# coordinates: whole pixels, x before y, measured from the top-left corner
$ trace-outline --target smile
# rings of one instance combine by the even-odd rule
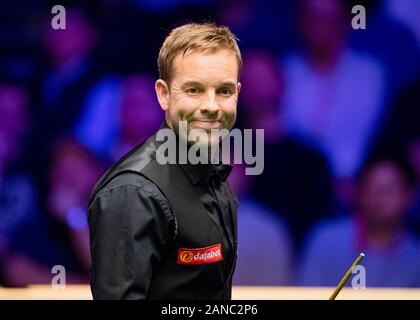
[[[195,126],[202,128],[220,128],[222,124],[221,121],[217,121],[201,120],[195,120],[190,123],[193,124]]]

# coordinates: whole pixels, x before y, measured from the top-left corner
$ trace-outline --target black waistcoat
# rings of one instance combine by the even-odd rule
[[[223,226],[215,223],[201,201],[197,193],[197,187],[189,179],[178,164],[169,164],[161,165],[156,160],[156,151],[161,142],[156,142],[156,134],[128,154],[105,173],[97,183],[94,188],[91,195],[91,202],[99,191],[118,175],[127,172],[133,172],[142,175],[153,182],[168,200],[175,218],[177,226],[177,231],[175,239],[167,249],[166,254],[158,269],[154,273],[148,296],[149,299],[231,299],[232,278],[236,262],[237,248],[237,199],[227,182],[222,182],[223,192],[228,195],[229,205],[232,216],[234,240],[232,249],[226,242],[228,237],[223,236]],[[209,247],[221,243],[223,260],[211,263],[197,264],[178,264],[179,248],[197,249]],[[227,251],[228,246],[232,250]]]

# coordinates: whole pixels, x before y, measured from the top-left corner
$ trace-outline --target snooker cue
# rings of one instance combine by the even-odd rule
[[[341,290],[351,275],[355,267],[358,265],[365,255],[364,253],[360,253],[360,254],[352,265],[347,272],[338,285],[330,297],[329,300],[334,300]]]

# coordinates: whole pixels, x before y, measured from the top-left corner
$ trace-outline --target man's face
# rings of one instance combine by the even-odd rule
[[[368,221],[375,225],[380,226],[386,224],[394,224],[401,220],[409,206],[411,197],[410,191],[405,181],[402,173],[398,167],[392,163],[383,161],[377,164],[372,168],[368,172],[362,183],[359,198],[361,209]]]
[[[191,129],[204,129],[208,134],[213,129],[225,129],[230,130],[233,126],[236,119],[236,112],[238,95],[240,88],[238,81],[238,67],[234,52],[224,49],[218,50],[202,52],[198,50],[189,52],[184,55],[179,55],[174,59],[173,72],[170,84],[166,84],[163,80],[156,81],[156,89],[161,106],[166,112],[166,120],[169,126],[179,133],[179,121],[187,121],[188,134]],[[208,135],[209,143],[217,143],[216,138]]]

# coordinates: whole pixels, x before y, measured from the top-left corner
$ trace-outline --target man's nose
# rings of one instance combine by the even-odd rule
[[[210,92],[206,95],[205,99],[201,105],[201,111],[204,112],[212,113],[216,113],[220,108],[217,102],[215,92]]]

